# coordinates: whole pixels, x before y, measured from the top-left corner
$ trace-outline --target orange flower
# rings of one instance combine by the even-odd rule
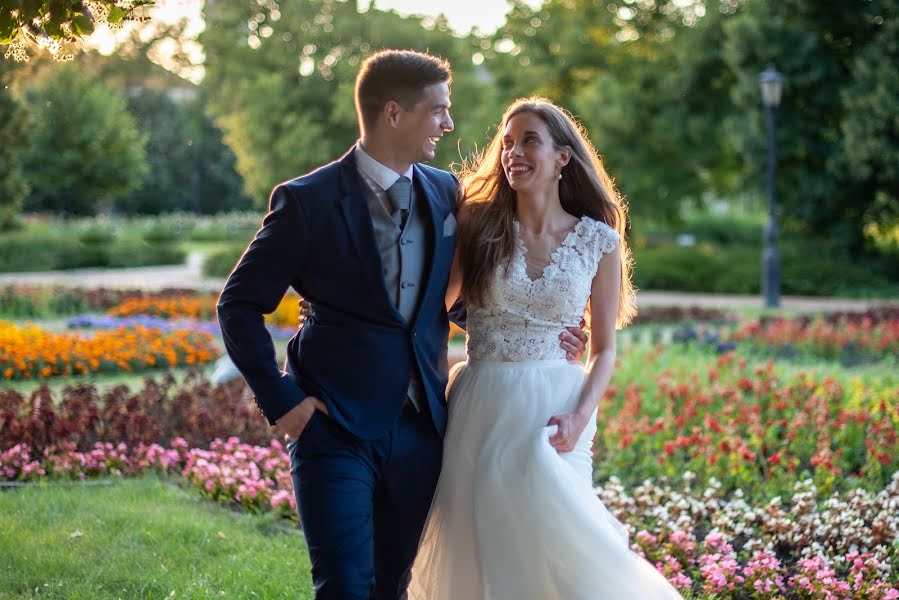
[[[141,327],[99,331],[89,334],[48,332],[31,324],[20,326],[0,320],[0,366],[4,379],[62,376],[102,371],[130,371],[154,366],[165,359],[171,367],[180,364],[196,364],[217,358],[218,354],[211,335],[206,333],[186,331],[167,332]]]

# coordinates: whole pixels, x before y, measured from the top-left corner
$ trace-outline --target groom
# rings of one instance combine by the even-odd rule
[[[438,478],[447,413],[446,400],[448,319],[444,299],[455,246],[458,182],[451,174],[420,163],[434,158],[436,141],[454,126],[449,113],[451,69],[445,60],[417,52],[388,50],[376,53],[362,64],[356,80],[355,101],[362,137],[341,159],[274,188],[263,224],[230,276],[217,304],[226,350],[256,395],[256,402],[276,432],[290,438],[289,450],[297,503],[310,554],[316,599],[404,599],[410,570]],[[273,312],[289,286],[311,304],[312,314],[288,345],[286,373],[279,370],[262,315]],[[562,346],[576,354],[584,350],[585,335],[565,333]]]

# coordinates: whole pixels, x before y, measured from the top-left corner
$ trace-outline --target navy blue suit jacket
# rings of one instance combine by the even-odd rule
[[[440,436],[446,427],[447,341],[449,324],[444,300],[455,246],[455,234],[444,235],[446,218],[456,212],[458,182],[452,174],[420,164],[414,165],[414,185],[428,212],[427,268],[417,312],[412,322],[406,322],[395,308],[383,281],[381,261],[362,183],[354,158],[354,149],[339,160],[274,188],[264,222],[228,279],[218,301],[218,315],[227,351],[253,391],[258,405],[271,424],[310,395],[318,397],[327,405],[331,418],[360,439],[374,439],[386,432],[400,415],[413,369],[417,369],[424,386],[430,415]],[[285,372],[278,369],[272,340],[264,325],[263,314],[274,312],[289,286],[314,305],[314,313],[289,343]]]

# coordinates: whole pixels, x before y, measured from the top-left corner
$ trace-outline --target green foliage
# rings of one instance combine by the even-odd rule
[[[728,294],[759,294],[761,290],[761,243],[754,245],[739,244],[721,245],[709,242],[701,242],[694,246],[679,246],[669,242],[662,245],[634,248],[634,282],[639,289],[705,292]],[[886,297],[899,298],[899,270],[894,260],[876,255],[867,255],[860,260],[852,256],[839,239],[791,239],[787,238],[780,243],[782,291],[786,295],[860,297]]]
[[[234,268],[246,248],[246,244],[242,243],[217,250],[211,253],[204,258],[202,270],[205,277],[227,277]]]
[[[454,68],[454,115],[464,115],[456,133],[443,139],[433,164],[442,168],[459,161],[456,142],[463,135],[480,143],[491,122],[496,122],[501,114],[489,101],[492,96],[491,86],[477,79],[468,42],[450,34],[445,23],[435,22],[432,28],[423,27],[421,18],[401,18],[394,13],[371,9],[359,15],[353,2],[313,1],[252,4],[217,3],[206,8],[207,27],[200,39],[207,56],[206,84],[217,91],[211,106],[226,134],[226,141],[235,151],[238,171],[244,176],[247,192],[258,206],[265,206],[272,186],[337,158],[355,142],[359,135],[353,105],[353,83],[361,58],[384,47],[424,49],[450,60]]]
[[[700,201],[709,191],[724,195],[734,192],[736,181],[733,174],[736,157],[721,126],[721,116],[731,109],[727,90],[733,79],[717,53],[707,51],[721,42],[723,15],[717,10],[696,22],[695,7],[681,3],[631,3],[619,9],[619,3],[578,0],[571,2],[549,1],[537,10],[517,2],[504,26],[491,38],[492,44],[485,52],[487,67],[494,76],[505,102],[522,95],[546,95],[572,111],[586,127],[637,221],[647,218],[675,220],[683,200]]]
[[[47,48],[57,59],[65,59],[75,47],[78,41],[94,32],[96,21],[114,26],[128,19],[143,19],[134,15],[137,9],[154,4],[154,0],[93,0],[89,2],[62,2],[58,0],[10,0],[0,7],[0,45],[10,44],[7,56],[20,60],[28,60],[28,48]]]
[[[111,204],[116,197],[126,195],[138,186],[147,169],[144,147],[145,139],[138,131],[133,118],[128,114],[124,97],[104,85],[81,75],[75,66],[59,66],[46,74],[44,80],[27,91],[26,96],[33,110],[33,126],[30,133],[32,145],[25,155],[24,173],[34,190],[26,203],[26,209],[78,215],[93,214],[105,205]]]
[[[32,233],[13,233],[0,237],[0,272],[46,271],[93,267],[130,267],[165,264],[182,264],[186,258],[185,252],[176,245],[166,243],[152,244],[139,239],[127,238],[112,240],[109,235],[90,230],[79,235],[36,235]]]
[[[116,209],[125,214],[154,214],[177,211],[187,211],[207,214],[232,210],[244,207],[249,203],[241,191],[241,179],[234,169],[234,156],[230,149],[222,143],[222,134],[204,113],[204,102],[202,98],[176,100],[166,93],[149,89],[144,89],[128,98],[129,109],[147,140],[147,157],[149,168],[139,187],[134,192],[115,201]]]
[[[870,181],[875,190],[864,219],[883,228],[892,225],[899,228],[899,70],[893,67],[899,63],[899,16],[895,16],[882,24],[879,34],[852,60],[853,81],[842,93],[842,101],[847,113],[840,126],[844,137],[842,159],[850,173],[859,180]]]
[[[748,294],[758,293],[759,287],[760,257],[758,252],[750,248],[734,249],[703,243],[692,247],[669,245],[634,249],[634,282],[638,289],[657,290],[697,291],[717,293]]]
[[[895,115],[898,107],[896,77],[888,65],[897,57],[895,20],[898,16],[895,3],[887,0],[855,3],[822,4],[807,0],[789,0],[773,3],[749,0],[741,11],[724,25],[723,58],[737,78],[731,92],[735,105],[729,120],[735,144],[746,167],[744,179],[748,188],[760,190],[763,184],[766,155],[758,75],[771,61],[785,74],[784,95],[777,115],[778,195],[785,219],[799,229],[840,239],[857,257],[863,250],[863,227],[871,218],[899,216],[895,199],[896,177],[887,166],[896,162],[895,118],[878,122],[882,115]],[[874,171],[887,167],[884,177]]]
[[[26,219],[18,230],[0,234],[0,272],[43,271],[87,267],[127,267],[170,264],[182,264],[186,258],[186,245],[199,243],[200,250],[206,251],[208,246],[234,248],[222,253],[227,256],[215,272],[225,276],[230,272],[245,247],[245,243],[259,227],[262,217],[259,213],[244,212],[201,216],[184,213],[174,213],[150,217],[128,218]]]
[[[372,8],[359,15],[353,2],[283,0],[263,3],[213,3],[205,8],[206,28],[200,39],[206,54],[206,79],[199,88],[183,84],[145,58],[154,44],[134,39],[120,53],[129,60],[90,58],[94,76],[130,93],[129,106],[146,138],[149,168],[116,166],[128,153],[100,147],[103,134],[70,152],[46,153],[79,131],[103,133],[110,116],[100,101],[76,86],[77,77],[46,84],[88,99],[66,107],[66,126],[35,90],[29,98],[36,125],[35,148],[23,174],[35,189],[26,208],[91,213],[102,202],[128,214],[180,210],[210,213],[245,205],[239,185],[260,209],[274,185],[339,157],[358,137],[352,98],[353,81],[361,59],[384,46],[425,50],[449,59],[454,68],[453,99],[456,130],[439,144],[435,167],[452,166],[485,143],[508,103],[519,96],[546,95],[572,111],[584,124],[630,206],[637,249],[660,224],[681,224],[684,206],[701,207],[713,198],[757,206],[764,201],[766,147],[757,75],[772,60],[787,77],[784,98],[778,114],[778,189],[782,229],[809,239],[831,239],[827,246],[866,277],[876,271],[873,290],[892,275],[871,252],[884,246],[899,221],[899,103],[899,75],[891,66],[899,60],[899,22],[894,1],[879,0],[822,7],[810,0],[741,0],[632,2],[549,0],[536,9],[521,0],[512,1],[506,24],[492,35],[453,36],[441,19],[409,17]],[[756,234],[718,228],[718,237],[702,238],[715,245],[758,245]],[[173,91],[197,94],[196,100],[175,100]],[[178,32],[157,32],[155,39],[178,37]],[[646,262],[660,265],[650,249]]]
[[[20,152],[27,147],[28,140],[26,136],[26,110],[12,94],[9,88],[9,75],[0,61],[0,232],[10,228],[21,207],[29,189],[22,172]]]

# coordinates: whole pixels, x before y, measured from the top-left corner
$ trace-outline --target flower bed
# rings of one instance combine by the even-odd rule
[[[5,321],[0,321],[0,378],[8,380],[41,378],[103,372],[129,371],[162,366],[196,365],[213,360],[219,355],[211,335],[202,332],[178,330],[169,332],[139,326],[97,331],[87,335],[80,333],[53,333],[31,324],[21,326]]]
[[[779,376],[773,362],[753,367],[732,352],[707,361],[706,367],[698,359],[676,369],[667,366],[673,352],[656,349],[629,358],[640,366],[641,378],[626,385],[611,385],[601,406],[597,442],[597,475],[599,482],[616,473],[626,477],[629,484],[636,484],[646,478],[676,477],[687,469],[697,474],[701,482],[716,478],[729,490],[744,488],[767,498],[787,492],[796,480],[811,477],[824,492],[860,486],[870,490],[881,489],[899,466],[899,447],[896,433],[899,428],[899,384],[892,378],[869,381],[856,379],[844,384],[834,378],[803,372],[787,377]]]
[[[216,316],[216,307],[217,297],[212,295],[200,296],[194,294],[169,297],[146,297],[132,298],[110,308],[107,312],[108,316],[119,317],[152,316],[160,318],[174,319],[214,320]],[[299,324],[299,297],[293,294],[287,294],[273,313],[265,317],[266,322],[271,326],[296,330]]]
[[[710,322],[721,323],[735,320],[734,315],[717,309],[705,308],[697,306],[685,307],[672,306],[668,307],[658,306],[650,306],[645,308],[641,308],[631,324],[636,325],[651,323],[657,324],[666,323],[675,323],[688,321],[699,322]]]
[[[851,362],[876,359],[889,355],[899,356],[899,309],[884,308],[864,313],[843,313],[834,315],[791,319],[771,318],[747,322],[737,327],[732,336],[734,341],[747,343],[756,351],[769,352],[774,351],[781,355],[804,353],[827,359],[845,359]]]
[[[67,322],[68,328],[85,329],[113,329],[138,326],[159,329],[166,332],[179,330],[196,331],[204,332],[214,336],[221,336],[221,330],[217,321],[204,321],[184,318],[172,319],[147,315],[138,315],[130,317],[116,317],[100,315],[83,314],[70,318]],[[269,332],[275,339],[288,339],[296,333],[296,329],[292,329],[268,325]]]
[[[232,435],[239,436],[248,443],[266,443],[271,438],[270,429],[252,399],[249,389],[241,379],[214,386],[198,371],[191,371],[180,384],[170,375],[154,379],[146,378],[142,388],[132,391],[121,385],[101,391],[94,385],[82,384],[55,391],[44,385],[27,396],[13,389],[0,388],[0,450],[24,443],[40,455],[62,444],[69,444],[78,451],[88,451],[96,442],[125,443],[129,448],[183,437],[192,447],[205,446],[217,438]]]
[[[144,298],[150,296],[157,298],[188,297],[196,293],[190,290],[175,288],[164,289],[157,292],[133,289],[129,290],[106,288],[74,288],[56,285],[17,285],[0,285],[0,315],[15,318],[32,318],[62,315],[70,315],[87,311],[104,311],[118,304],[133,298]]]
[[[680,489],[648,480],[630,492],[615,478],[596,491],[605,504],[628,528],[632,548],[650,561],[681,590],[721,598],[847,598],[897,600],[896,545],[899,534],[899,472],[885,488],[876,494],[859,490],[829,496],[821,502],[812,481],[799,482],[788,499],[775,498],[764,504],[750,505],[739,492],[727,497],[714,479],[704,487],[694,486],[695,474],[685,473]],[[289,459],[282,444],[274,440],[264,446],[247,445],[234,438],[213,441],[207,449],[192,448],[184,439],[175,439],[168,449],[159,445],[98,443],[86,451],[77,451],[71,443],[36,453],[22,443],[0,454],[0,475],[9,480],[35,480],[43,477],[76,478],[135,475],[150,470],[179,476],[186,485],[214,500],[254,511],[272,510],[286,517],[297,518],[289,471]]]
[[[146,315],[164,318],[187,318],[201,320],[210,320],[215,318],[216,296],[209,296],[185,295],[167,298],[155,297],[130,298],[108,309],[107,314],[114,317],[127,317],[141,315]]]

